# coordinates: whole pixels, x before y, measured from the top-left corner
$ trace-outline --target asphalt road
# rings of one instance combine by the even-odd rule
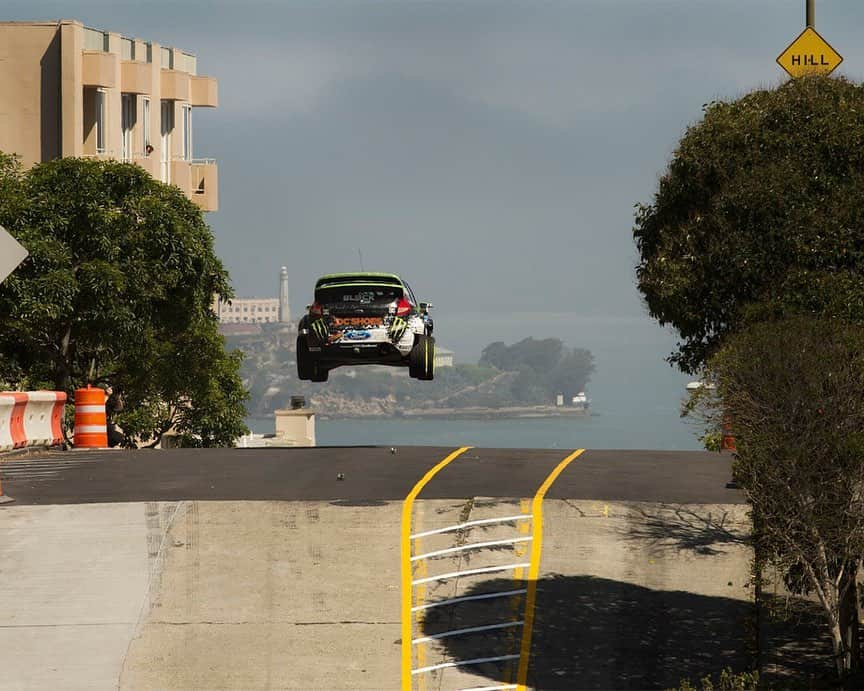
[[[85,451],[53,452],[38,456],[0,459],[0,476],[5,494],[15,499],[14,505],[199,500],[341,501],[346,503],[403,500],[423,475],[454,449],[442,447],[400,447],[392,454],[389,447],[278,448],[274,449],[185,449],[154,451]],[[745,503],[742,494],[726,487],[731,477],[729,456],[705,452],[587,450],[564,470],[546,495],[551,499],[592,499],[678,503]],[[531,498],[548,475],[570,451],[563,450],[471,449],[438,473],[423,490],[420,499],[456,499],[470,497]]]

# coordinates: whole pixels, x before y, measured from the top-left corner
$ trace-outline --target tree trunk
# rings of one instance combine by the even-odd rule
[[[844,570],[843,582],[840,586],[840,593],[845,587],[845,592],[839,604],[839,625],[838,630],[841,641],[841,650],[835,650],[835,654],[840,653],[842,657],[838,657],[838,670],[841,678],[858,671],[861,667],[859,633],[859,621],[858,592],[856,580],[857,572],[857,564],[849,562]]]
[[[60,342],[59,355],[55,360],[54,385],[56,391],[66,391],[69,379],[69,352],[71,340],[71,333],[72,327],[70,323],[66,328],[65,332]]]

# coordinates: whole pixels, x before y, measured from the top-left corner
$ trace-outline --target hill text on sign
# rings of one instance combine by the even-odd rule
[[[825,75],[830,74],[844,60],[812,27],[808,27],[777,57],[777,62],[791,77],[796,78],[807,75],[820,74]]]

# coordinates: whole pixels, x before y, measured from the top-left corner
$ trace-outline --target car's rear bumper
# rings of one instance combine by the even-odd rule
[[[310,353],[321,362],[332,367],[343,365],[360,364],[402,365],[407,366],[408,360],[392,343],[378,342],[370,343],[339,343],[319,347],[309,346]]]
[[[335,353],[337,359],[342,356],[349,357],[359,357],[363,362],[368,357],[372,357],[371,353],[376,353],[383,357],[389,356],[394,353],[401,358],[407,358],[413,345],[417,325],[409,323],[398,341],[393,341],[390,336],[389,326],[385,326],[362,329],[327,329],[327,342],[322,343],[322,337],[308,328],[303,328],[300,332],[302,336],[306,337],[310,348],[310,352],[317,353]]]

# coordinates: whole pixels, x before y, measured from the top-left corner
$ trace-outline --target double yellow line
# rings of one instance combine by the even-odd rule
[[[402,629],[401,646],[402,691],[412,691],[411,665],[412,661],[412,578],[411,553],[411,525],[414,500],[435,475],[472,447],[461,447],[450,454],[428,471],[413,488],[403,503],[401,523],[401,625]],[[525,691],[528,670],[535,615],[536,594],[542,548],[543,500],[550,487],[569,464],[583,453],[586,449],[578,449],[562,460],[547,477],[535,494],[532,503],[532,544],[525,605],[525,615],[517,676],[517,687],[519,691]]]
[[[412,633],[412,620],[411,613],[412,601],[411,528],[413,505],[415,498],[430,480],[442,469],[472,447],[461,447],[450,454],[428,471],[414,487],[403,502],[401,526],[401,625],[402,629],[401,648],[402,690],[411,691]]]
[[[537,581],[539,573],[542,545],[543,525],[543,500],[548,490],[557,478],[569,464],[583,453],[585,449],[578,449],[561,461],[545,480],[535,495],[532,504],[532,545],[525,606],[525,620],[520,651],[519,665],[517,675],[517,691],[525,691],[527,677],[535,615],[534,611],[536,602]]]

